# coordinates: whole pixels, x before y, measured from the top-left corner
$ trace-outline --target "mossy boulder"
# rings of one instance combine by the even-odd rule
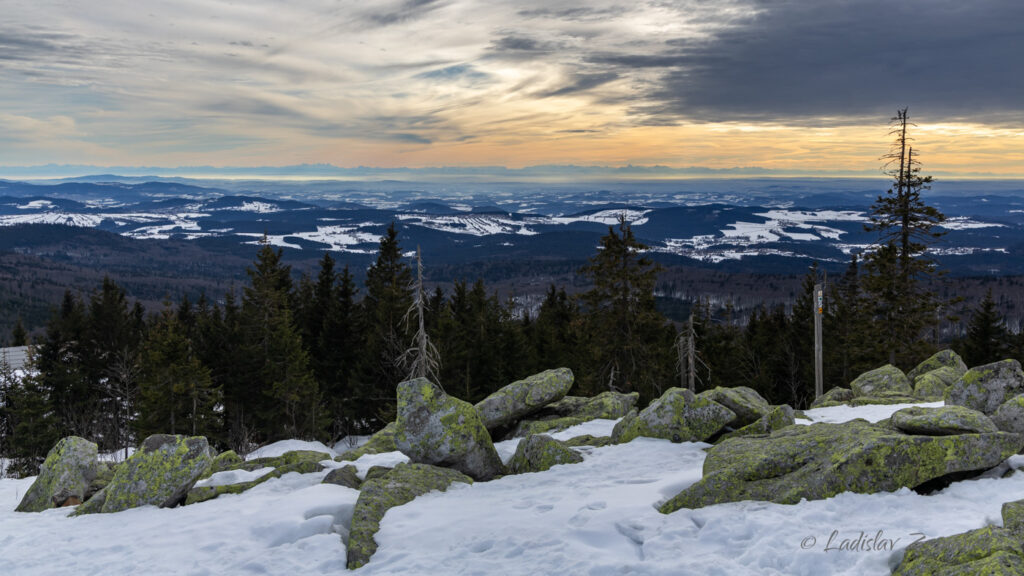
[[[267,468],[274,468],[270,472],[252,480],[214,486],[194,486],[189,490],[185,501],[186,505],[207,501],[224,494],[239,494],[265,482],[291,472],[302,474],[321,472],[325,467],[319,462],[330,459],[329,454],[313,451],[298,450],[290,451],[275,457],[265,457],[242,461],[241,459],[233,464],[227,464],[228,457],[222,461],[222,469],[215,472],[228,472],[236,470],[242,470],[251,472]],[[206,473],[200,480],[211,477],[214,473]]]
[[[509,464],[509,472],[515,474],[545,471],[556,465],[582,462],[583,458],[580,454],[567,447],[558,441],[546,435],[533,435],[522,440],[518,445],[515,453]]]
[[[1003,522],[1003,527],[1019,537],[1024,537],[1024,500],[1016,500],[1018,501],[1007,502],[1002,505],[1001,511],[1001,515]]]
[[[885,395],[856,397],[846,403],[848,406],[881,405],[908,404],[920,403],[921,399],[913,396],[909,396],[898,394],[889,394]]]
[[[717,387],[697,394],[698,398],[704,397],[726,407],[736,414],[736,419],[728,424],[735,428],[741,428],[757,421],[771,410],[769,403],[754,390],[748,387],[742,386],[738,387]]]
[[[886,365],[859,375],[849,386],[856,396],[883,396],[892,395],[913,396],[913,388],[910,381],[902,371],[891,365]]]
[[[354,461],[366,454],[378,454],[397,451],[394,440],[395,424],[396,423],[392,422],[371,436],[367,442],[357,448],[349,450],[335,458],[336,461]]]
[[[1024,394],[1012,397],[999,406],[992,416],[992,420],[999,429],[1007,432],[1024,433]]]
[[[945,406],[941,407],[910,407],[899,410],[890,417],[890,425],[894,428],[907,434],[930,435],[947,435],[996,432],[999,430],[990,418],[981,412],[960,406]]]
[[[628,413],[618,422],[614,426],[612,431],[611,440],[613,444],[621,443],[624,434],[626,430],[632,427],[639,414],[638,410],[635,408]]]
[[[219,454],[214,458],[206,475],[208,476],[214,473],[231,469],[244,461],[244,459],[232,450],[228,450]]]
[[[377,547],[374,537],[386,512],[393,507],[404,505],[419,496],[435,490],[444,491],[453,483],[458,482],[472,484],[472,479],[454,470],[422,464],[409,464],[401,463],[382,477],[364,481],[354,509],[347,547],[347,565],[349,569],[355,569],[367,564]]]
[[[98,463],[98,471],[97,475],[90,483],[85,495],[85,501],[87,501],[106,487],[113,478],[117,465],[102,461]]]
[[[459,471],[477,480],[487,480],[504,472],[504,467],[494,447],[490,436],[473,405],[448,395],[437,385],[424,377],[399,383],[397,392],[398,402],[395,435],[395,446],[414,462],[449,467]]]
[[[154,435],[145,439],[135,454],[117,468],[111,481],[101,492],[104,496],[102,507],[98,510],[93,506],[80,508],[76,513],[88,513],[97,512],[110,513],[146,505],[153,505],[161,507],[173,507],[183,502],[192,486],[209,468],[213,459],[209,453],[209,446],[205,437],[189,437],[178,435]]]
[[[611,436],[606,436],[581,435],[560,442],[565,446],[570,447],[590,446],[601,447],[613,444]]]
[[[988,526],[964,533],[912,543],[907,547],[899,564],[893,572],[893,576],[928,576],[949,575],[966,576],[970,575],[985,576],[1017,575],[1024,574],[1024,553],[1017,537],[1009,530],[993,526]]]
[[[526,420],[520,421],[512,432],[506,436],[506,439],[519,438],[524,438],[532,435],[543,434],[551,432],[557,432],[583,423],[588,421],[582,418],[567,416],[568,417],[553,418],[541,420]]]
[[[362,480],[358,478],[356,466],[351,465],[347,465],[342,467],[331,470],[325,477],[322,482],[324,484],[331,484],[343,486],[358,490]]]
[[[773,406],[769,412],[754,422],[743,427],[723,435],[721,440],[733,437],[760,435],[765,435],[781,429],[795,424],[795,418],[793,409],[787,405]]]
[[[371,479],[380,478],[385,476],[394,468],[385,466],[378,465],[374,465],[369,468],[364,476],[364,482]]]
[[[19,512],[37,512],[66,505],[77,505],[85,501],[90,485],[99,473],[97,444],[76,436],[70,436],[61,439],[52,447],[40,468],[40,474],[27,491],[16,509]]]
[[[573,417],[585,420],[604,419],[617,419],[622,417],[634,408],[639,398],[639,393],[633,392],[629,394],[611,391],[605,391],[593,397],[567,397],[544,408],[544,412],[551,412],[563,417]]]
[[[945,394],[946,405],[960,405],[992,415],[1006,401],[1024,392],[1024,374],[1018,361],[1010,359],[971,368],[964,375],[948,388]]]
[[[918,375],[914,380],[914,396],[923,399],[931,399],[942,400],[947,389],[961,377],[963,373],[959,372],[953,368],[946,366]]]
[[[1024,447],[1024,439],[1021,435],[1001,432],[942,436],[905,435],[883,424],[874,424],[858,419],[840,424],[818,423],[806,426],[789,426],[766,437],[741,437],[728,439],[710,448],[704,463],[702,479],[661,506],[660,510],[666,514],[682,508],[698,508],[719,503],[752,500],[770,501],[783,504],[796,504],[802,499],[814,500],[827,498],[843,492],[871,493],[896,490],[903,487],[914,488],[952,474],[980,471],[992,468]]]
[[[825,392],[822,396],[818,398],[811,404],[811,408],[817,408],[843,405],[857,396],[851,389],[840,387],[834,387]]]
[[[624,443],[640,436],[667,439],[673,442],[703,441],[713,436],[736,418],[735,412],[705,397],[698,397],[688,390],[681,388],[671,388],[637,415],[621,432],[618,441]]]
[[[512,383],[496,391],[478,403],[475,407],[485,427],[490,430],[508,426],[525,417],[564,397],[572,386],[574,379],[572,371],[566,367],[546,371]]]
[[[968,370],[967,366],[959,355],[955,352],[949,349],[944,349],[934,354],[907,373],[907,377],[912,381],[923,374],[944,368],[948,368],[955,374],[957,378],[962,375]]]

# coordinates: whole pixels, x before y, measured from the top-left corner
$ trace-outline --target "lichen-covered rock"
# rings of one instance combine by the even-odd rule
[[[56,507],[79,504],[85,501],[89,486],[99,473],[97,445],[80,437],[70,436],[61,439],[51,449],[40,469],[40,474],[30,487],[16,509],[20,512],[38,512]]]
[[[546,371],[512,383],[496,391],[478,403],[475,407],[485,427],[489,430],[511,425],[518,420],[535,412],[547,405],[564,397],[572,386],[574,380],[572,371],[566,367]]]
[[[858,419],[840,424],[818,423],[807,426],[789,426],[766,437],[730,438],[710,448],[704,463],[703,478],[664,504],[660,510],[666,514],[682,508],[697,508],[720,503],[747,500],[764,500],[784,504],[795,504],[804,498],[809,500],[824,499],[846,491],[870,493],[917,487],[927,482],[957,473],[985,470],[995,466],[1024,447],[1024,436],[1002,432],[940,436],[905,435],[883,424],[877,425]]]
[[[321,483],[338,485],[348,487],[354,489],[359,489],[361,482],[357,475],[357,469],[352,465],[347,465],[330,471]]]
[[[871,396],[856,397],[846,403],[850,406],[879,405],[910,404],[920,403],[922,399],[912,396],[908,396],[897,394],[891,394],[887,395]]]
[[[947,389],[945,396],[946,404],[965,406],[991,415],[1007,400],[1024,392],[1024,373],[1019,362],[1011,359],[972,368]]]
[[[997,432],[998,428],[989,417],[982,413],[962,406],[922,407],[907,407],[892,414],[890,421],[890,426],[907,434],[932,435],[947,435]]]
[[[963,375],[953,368],[946,366],[918,375],[914,380],[914,396],[923,399],[936,399],[940,400],[944,398],[945,391]]]
[[[380,465],[374,465],[369,468],[364,476],[364,482],[371,479],[380,478],[385,476],[394,468]]]
[[[206,475],[211,475],[218,472],[227,470],[245,461],[233,450],[229,450],[219,454],[214,458]]]
[[[718,387],[698,393],[696,397],[705,397],[733,411],[736,415],[736,419],[728,424],[736,429],[754,423],[769,412],[771,408],[768,402],[753,389],[743,386],[729,388]]]
[[[992,420],[997,427],[1002,431],[1018,433],[1024,433],[1024,394],[1020,394],[1009,399],[999,406],[999,407],[992,416]]]
[[[366,564],[378,547],[373,536],[379,529],[381,520],[390,508],[403,505],[422,495],[435,490],[444,491],[453,483],[460,482],[471,484],[472,479],[454,470],[422,464],[398,464],[398,465],[385,476],[364,481],[354,509],[347,547],[347,565],[349,569],[356,569]]]
[[[583,435],[581,436],[576,436],[567,440],[560,441],[564,446],[571,447],[590,446],[597,447],[601,447],[613,444],[611,436],[602,436],[596,437],[592,435]]]
[[[98,463],[98,471],[97,475],[90,483],[85,495],[85,501],[89,500],[106,487],[113,478],[117,466],[102,461]]]
[[[435,384],[424,377],[399,383],[397,392],[398,402],[395,434],[394,439],[397,448],[414,462],[449,467],[468,475],[477,480],[487,480],[502,473],[504,469],[487,430],[473,405],[448,395]]]
[[[336,461],[354,461],[366,454],[378,454],[382,453],[393,452],[397,450],[394,440],[395,424],[393,421],[371,436],[369,440],[364,444],[355,449],[349,450],[335,458]]]
[[[909,372],[907,374],[908,379],[915,381],[917,377],[926,373],[943,368],[949,368],[958,378],[964,374],[968,368],[960,356],[950,349],[945,349],[934,354],[926,360],[922,362]]]
[[[856,395],[853,391],[847,388],[838,387],[834,387],[825,392],[822,396],[817,399],[811,404],[811,408],[827,407],[831,406],[842,405],[853,399]]]
[[[553,418],[541,420],[524,420],[519,422],[513,431],[506,436],[506,439],[521,438],[533,435],[560,431],[586,422],[586,420],[576,417],[566,416],[568,417]]]
[[[611,440],[613,444],[621,443],[624,434],[627,429],[631,428],[634,422],[640,413],[635,407],[628,413],[621,420],[615,424],[612,431]]]
[[[688,390],[681,388],[671,388],[637,415],[621,432],[619,442],[626,443],[639,436],[667,439],[673,442],[704,441],[720,431],[728,423],[736,418],[735,413],[727,408],[705,397],[698,397]]]
[[[168,435],[153,435],[146,439],[135,454],[118,467],[111,481],[102,492],[105,498],[101,509],[97,510],[91,507],[76,512],[81,513],[99,512],[110,513],[145,505],[153,505],[161,507],[171,507],[183,502],[188,492],[194,484],[207,470],[213,460],[209,453],[206,437],[191,437]]]
[[[907,547],[900,563],[893,572],[893,576],[928,576],[951,575],[965,576],[969,575],[984,576],[1017,575],[1024,574],[1024,557],[1019,540],[1007,529],[991,526],[986,527],[960,534],[913,543]]]
[[[634,408],[639,398],[639,393],[635,392],[629,393],[623,393],[611,391],[605,391],[593,397],[567,397],[544,408],[544,412],[552,412],[563,417],[575,417],[583,420],[606,419],[617,419],[622,417]]]
[[[892,395],[913,396],[913,388],[910,381],[902,371],[891,365],[886,365],[860,375],[849,385],[856,396],[883,396]]]
[[[732,437],[759,435],[765,435],[788,426],[795,425],[795,418],[793,409],[787,405],[773,406],[770,411],[759,419],[748,425],[723,435],[720,441]]]
[[[1001,515],[1003,522],[1003,527],[1018,537],[1024,537],[1024,500],[1016,500],[1018,501],[1007,502],[1002,505],[1001,510]]]
[[[330,458],[326,453],[313,451],[300,450],[290,451],[275,457],[263,457],[245,461],[240,460],[233,464],[224,464],[221,470],[216,472],[226,472],[236,470],[254,471],[267,468],[275,469],[253,480],[217,486],[193,486],[188,493],[184,504],[189,505],[210,500],[224,494],[239,494],[265,482],[291,472],[302,474],[321,472],[325,467],[319,462]],[[214,473],[203,474],[202,480],[209,477]]]
[[[556,465],[583,462],[582,456],[551,437],[546,435],[533,435],[522,440],[518,445],[515,453],[509,464],[509,471],[514,474],[545,471]]]

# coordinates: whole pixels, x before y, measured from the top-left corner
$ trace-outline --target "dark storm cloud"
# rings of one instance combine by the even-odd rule
[[[971,2],[944,0],[843,0],[837,1],[759,0],[751,5],[761,13],[732,22],[709,40],[682,39],[651,50],[596,51],[584,57],[586,62],[623,73],[645,71],[655,76],[633,110],[664,122],[668,116],[704,120],[790,120],[832,118],[839,122],[890,113],[899,106],[909,106],[919,114],[959,118],[1011,117],[1024,120],[1024,31],[1024,3],[1019,0],[979,0]]]

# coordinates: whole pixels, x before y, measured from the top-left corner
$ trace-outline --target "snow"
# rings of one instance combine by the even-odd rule
[[[432,492],[387,513],[376,536],[379,550],[356,575],[438,574],[747,575],[889,574],[892,555],[921,537],[933,538],[999,523],[1001,503],[1024,498],[1024,473],[958,482],[937,493],[922,496],[908,489],[869,495],[848,493],[791,506],[747,501],[661,515],[655,507],[700,478],[707,445],[640,438],[624,445],[579,448],[585,459],[581,464],[556,466],[545,472],[508,476],[489,482],[453,485],[446,493]],[[33,480],[0,479],[0,573],[21,575],[124,574],[337,574],[345,571],[344,541],[358,491],[320,483],[327,471],[310,474],[291,473],[263,483],[246,492],[176,509],[141,508],[118,513],[68,518],[69,508],[28,515],[12,511]],[[823,408],[805,411],[813,421],[880,420],[902,405]],[[562,439],[581,434],[609,435],[614,420],[590,422],[553,435]],[[391,465],[406,458],[398,452],[364,456],[355,462],[362,474],[372,465]],[[263,447],[261,455],[274,455],[290,449],[316,449],[331,453],[318,443],[287,441]],[[871,549],[838,550],[843,541],[871,541]],[[1024,457],[1017,456],[1009,464],[1024,466]],[[335,468],[349,463],[324,462]]]
[[[196,482],[195,486],[200,487],[208,487],[223,486],[254,481],[274,471],[275,467],[265,467],[253,471],[241,470],[232,470],[219,472],[215,473],[208,478]]]
[[[927,403],[915,403],[884,405],[875,404],[853,407],[845,405],[805,410],[806,419],[797,419],[796,424],[808,424],[820,422],[840,423],[859,418],[872,422],[877,422],[889,418],[892,414],[901,409],[917,406],[930,407],[940,407],[945,405],[943,401]]]
[[[398,219],[420,226],[449,233],[477,236],[485,236],[499,234],[535,235],[538,233],[529,228],[530,224],[540,223],[539,219],[533,218],[518,220],[511,217],[487,214],[475,215],[469,214],[461,215],[438,215],[398,214]]]
[[[967,217],[950,217],[943,222],[939,227],[949,230],[965,230],[985,228],[996,227],[1007,227],[1003,224],[995,223],[974,221]]]
[[[276,442],[259,448],[246,455],[247,460],[259,458],[280,456],[290,451],[312,451],[325,453],[325,458],[335,458],[339,454],[321,442],[290,439]]]

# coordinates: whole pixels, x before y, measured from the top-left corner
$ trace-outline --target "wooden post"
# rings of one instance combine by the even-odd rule
[[[815,330],[814,353],[815,379],[815,399],[820,398],[823,393],[823,363],[822,358],[823,354],[822,345],[822,320],[824,308],[823,299],[823,289],[821,284],[814,285],[814,326]]]

